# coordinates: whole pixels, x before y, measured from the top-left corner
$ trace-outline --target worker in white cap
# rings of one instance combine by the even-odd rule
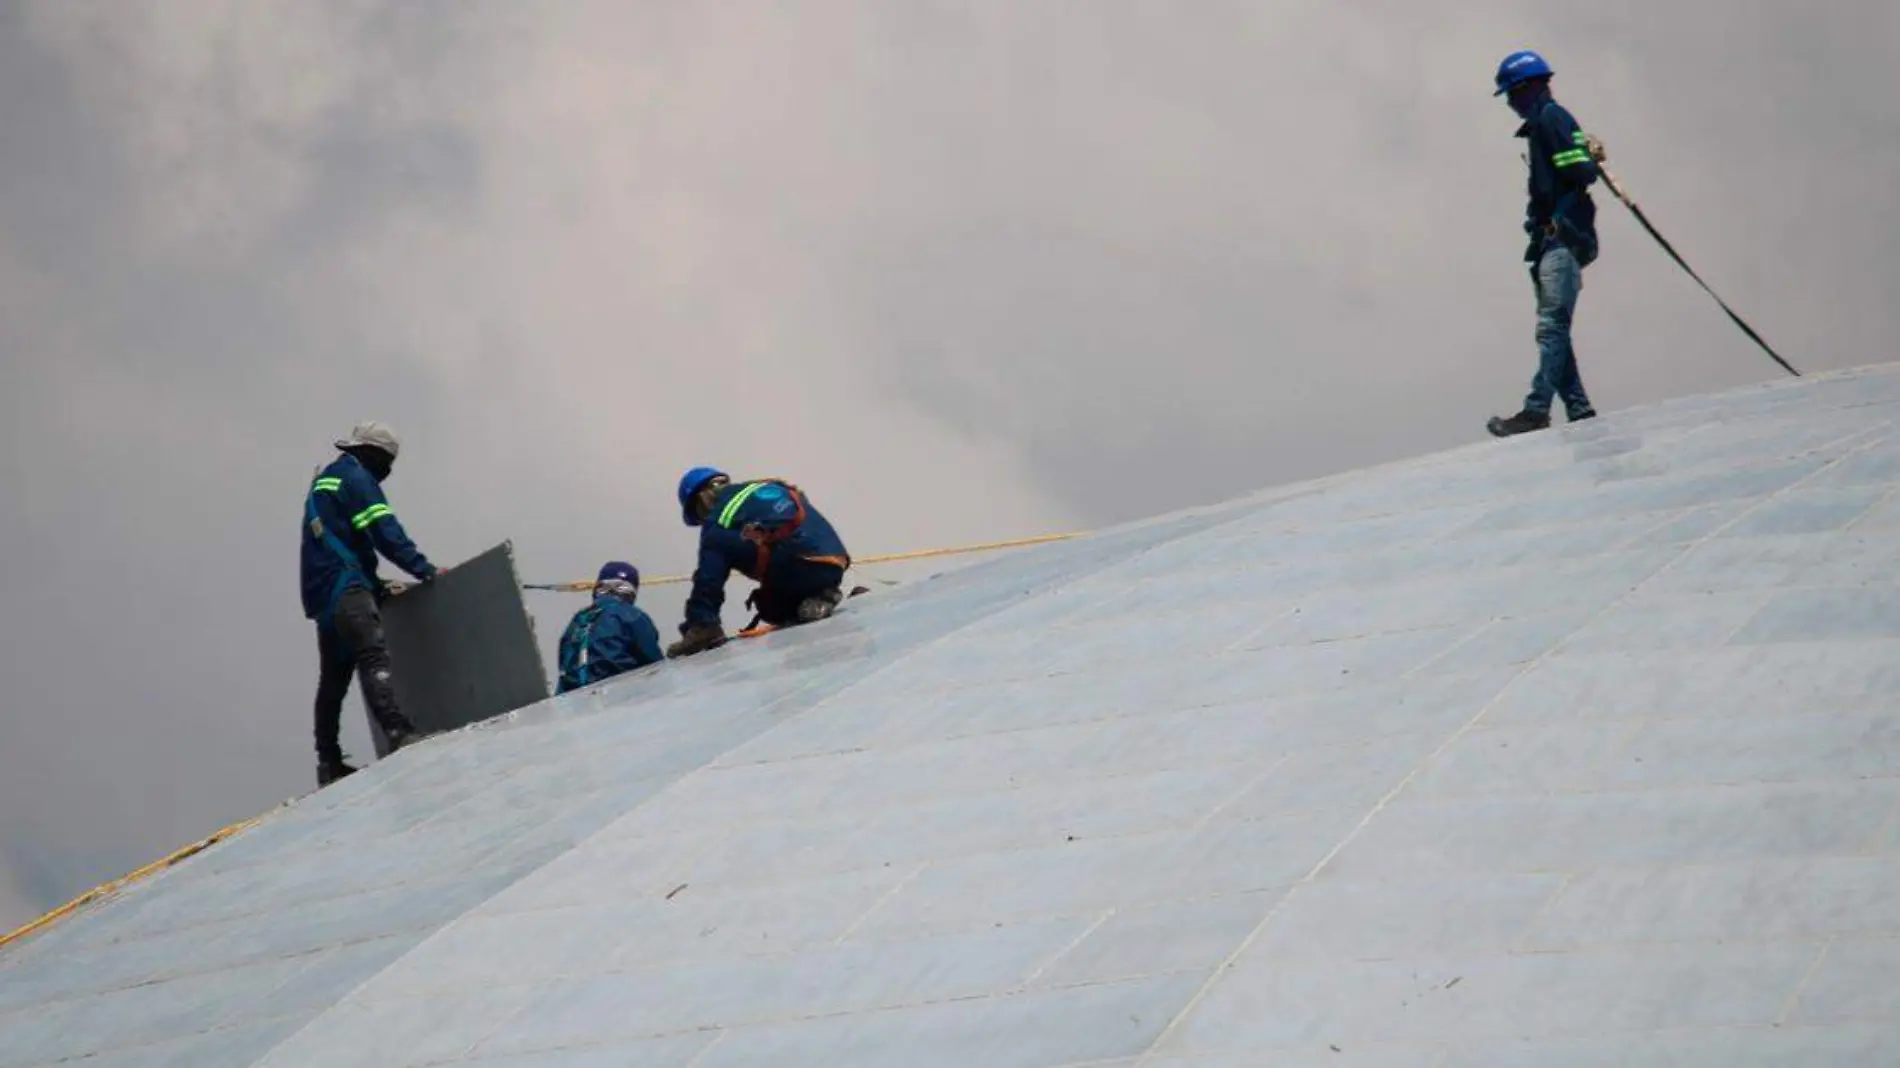
[[[354,671],[361,679],[365,706],[394,751],[417,737],[416,728],[398,707],[378,605],[394,589],[377,576],[378,553],[420,581],[433,580],[437,570],[412,542],[391,509],[380,486],[389,476],[399,451],[398,438],[387,425],[374,421],[357,424],[349,437],[334,443],[341,455],[317,474],[306,495],[301,550],[301,583],[304,614],[317,624],[321,669],[315,705],[315,736],[320,787],[358,770],[347,763],[339,744],[340,713]]]

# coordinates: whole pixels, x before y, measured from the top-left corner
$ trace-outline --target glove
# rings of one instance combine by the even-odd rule
[[[666,651],[666,656],[670,659],[691,655],[723,645],[728,641],[728,637],[718,624],[701,624],[685,627],[682,632],[682,638],[669,646]]]
[[[439,570],[433,569],[420,577],[413,585],[393,580],[382,580],[382,593],[385,598],[399,595],[415,587],[433,582],[439,574]]]

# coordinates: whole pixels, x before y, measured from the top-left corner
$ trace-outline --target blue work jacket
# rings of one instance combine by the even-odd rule
[[[731,483],[720,490],[701,529],[698,558],[682,627],[719,623],[726,582],[735,570],[766,586],[803,570],[802,563],[831,564],[848,569],[849,553],[829,521],[796,489],[780,481],[768,479]]]
[[[306,493],[300,561],[302,601],[306,618],[320,621],[330,617],[342,592],[359,586],[381,595],[377,569],[379,552],[416,579],[430,579],[437,570],[412,542],[390,508],[378,481],[356,457],[344,453],[320,472]]]

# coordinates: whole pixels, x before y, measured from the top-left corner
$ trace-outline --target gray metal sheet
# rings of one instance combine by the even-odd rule
[[[510,712],[547,698],[551,689],[536,638],[533,619],[524,602],[510,544],[506,542],[443,572],[432,582],[412,589],[383,603],[383,617],[392,659],[398,700],[406,715],[424,731],[452,730]],[[378,757],[387,755],[387,743],[373,720],[370,731]]]
[[[1882,367],[1614,413],[1588,424],[1289,487],[979,562],[859,599],[834,619],[622,677],[427,741],[270,817],[254,829],[0,954],[0,1068],[83,1058],[100,1065],[485,1065],[491,1068],[882,1066],[1161,1068],[1873,1064],[1900,1061],[1900,707],[1900,368]]]

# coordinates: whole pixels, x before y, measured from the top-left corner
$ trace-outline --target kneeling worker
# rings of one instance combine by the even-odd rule
[[[315,706],[315,739],[320,787],[358,770],[346,762],[339,745],[339,716],[354,670],[361,678],[365,706],[394,751],[418,737],[417,729],[399,709],[378,605],[393,590],[377,577],[378,552],[414,577],[425,582],[433,579],[438,571],[413,543],[391,510],[380,486],[393,470],[399,447],[395,434],[382,423],[368,422],[357,425],[349,438],[334,443],[341,455],[318,474],[306,495],[300,562],[304,615],[316,623],[321,667]]]
[[[678,486],[683,522],[701,529],[698,561],[681,629],[682,638],[667,649],[669,658],[689,655],[718,646],[727,640],[719,615],[729,574],[736,569],[760,584],[749,600],[761,622],[779,626],[825,619],[843,599],[841,583],[851,558],[835,530],[796,487],[775,478],[734,483],[726,473],[707,467],[689,469]]]
[[[559,645],[560,677],[556,693],[563,693],[662,660],[657,629],[648,614],[635,605],[639,583],[638,570],[630,563],[611,561],[601,567],[593,593],[593,603],[577,612],[565,630]]]

